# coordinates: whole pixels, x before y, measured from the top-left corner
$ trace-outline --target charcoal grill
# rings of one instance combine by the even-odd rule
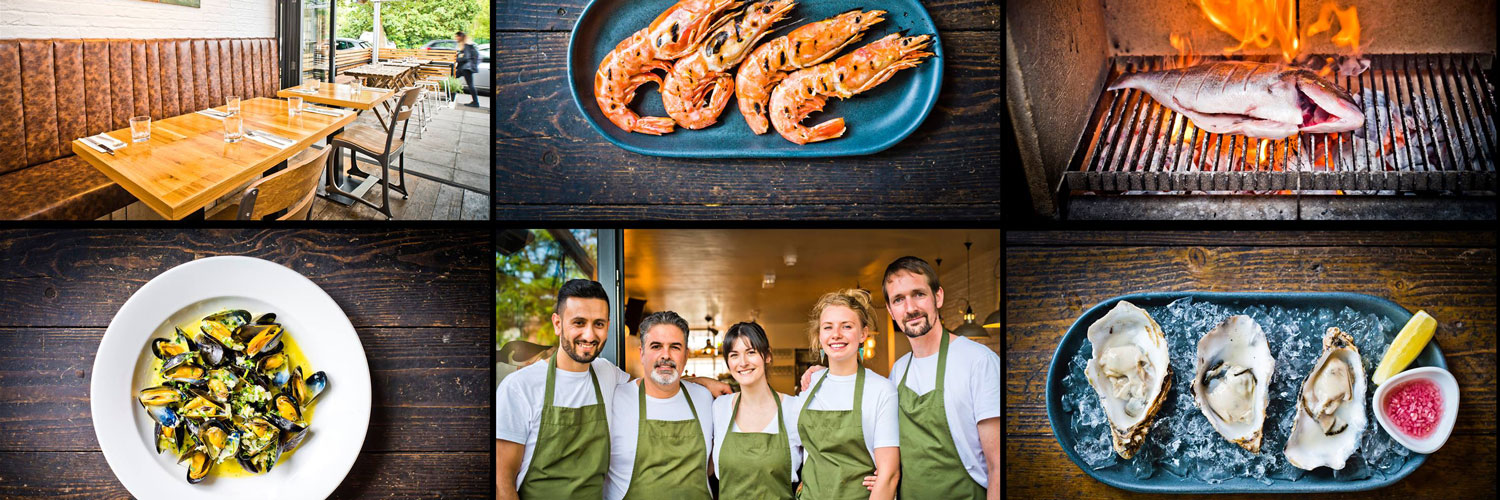
[[[1357,5],[1362,32],[1360,50],[1370,68],[1344,75],[1336,70],[1350,48],[1333,44],[1327,34],[1302,37],[1297,64],[1318,72],[1328,57],[1336,58],[1326,77],[1349,92],[1365,113],[1365,126],[1340,134],[1298,134],[1280,141],[1207,133],[1138,89],[1105,90],[1124,73],[1177,67],[1179,50],[1170,43],[1172,35],[1189,35],[1200,63],[1220,59],[1283,63],[1280,48],[1247,46],[1227,57],[1222,49],[1235,46],[1237,41],[1211,24],[1197,2],[1189,0],[1034,0],[1006,3],[1006,101],[1020,165],[1006,165],[1018,174],[1007,183],[1006,195],[1030,200],[1033,215],[1053,218],[1240,219],[1496,219],[1496,147],[1500,142],[1495,95],[1496,4],[1491,0],[1334,0],[1338,6]],[[1289,1],[1298,30],[1316,20],[1326,0]]]
[[[1328,76],[1349,92],[1365,113],[1365,127],[1340,134],[1299,134],[1279,141],[1205,132],[1140,90],[1106,91],[1100,97],[1088,129],[1089,141],[1063,178],[1065,190],[1099,192],[1152,192],[1269,193],[1353,191],[1357,194],[1373,194],[1383,191],[1493,191],[1495,187],[1495,101],[1477,55],[1379,55],[1370,57],[1370,69],[1356,76]],[[1166,69],[1172,60],[1165,57],[1120,57],[1111,62],[1110,81],[1127,72]],[[1268,58],[1250,58],[1262,62],[1274,62]]]

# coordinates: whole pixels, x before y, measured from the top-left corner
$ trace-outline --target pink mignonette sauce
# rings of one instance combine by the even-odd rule
[[[1423,379],[1417,379],[1406,382],[1392,390],[1385,399],[1385,411],[1391,423],[1407,435],[1420,439],[1429,436],[1437,427],[1442,415],[1443,408],[1441,391],[1435,382]]]

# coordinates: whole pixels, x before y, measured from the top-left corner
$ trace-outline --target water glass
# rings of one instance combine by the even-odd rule
[[[149,140],[151,132],[151,118],[148,116],[138,116],[129,118],[129,125],[133,142],[145,142]]]
[[[293,116],[294,117],[298,115],[302,109],[303,101],[302,97],[287,97],[287,107],[289,116]]]
[[[354,78],[352,82],[349,84],[353,92],[357,94],[363,91],[363,78]]]
[[[236,143],[241,141],[244,137],[243,116],[235,114],[223,119],[225,134],[225,139],[226,143]]]
[[[238,115],[240,108],[241,98],[236,96],[229,96],[227,99],[227,113],[231,115]]]

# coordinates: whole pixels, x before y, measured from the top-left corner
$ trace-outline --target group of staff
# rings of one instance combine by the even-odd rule
[[[865,337],[876,328],[869,292],[851,289],[824,294],[812,309],[809,336],[827,362],[827,369],[803,374],[804,393],[794,396],[774,392],[765,378],[772,359],[767,332],[756,323],[738,323],[726,331],[724,360],[741,390],[738,394],[713,379],[681,377],[688,353],[686,321],[671,310],[650,314],[640,323],[642,378],[635,380],[608,360],[597,358],[609,330],[609,302],[603,286],[591,280],[571,280],[561,287],[552,319],[561,346],[546,363],[534,363],[507,376],[497,389],[496,467],[497,489],[500,499],[792,499],[819,500],[902,499],[999,499],[999,357],[987,347],[944,330],[939,315],[944,296],[935,271],[922,259],[907,256],[888,265],[881,283],[887,311],[911,342],[912,352],[895,361],[891,373],[896,383],[860,365]],[[710,476],[717,477],[717,496],[711,490]]]

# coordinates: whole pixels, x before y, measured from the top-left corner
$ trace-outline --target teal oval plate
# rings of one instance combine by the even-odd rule
[[[1330,468],[1322,467],[1295,480],[1273,479],[1270,485],[1245,477],[1236,477],[1212,484],[1159,471],[1147,479],[1139,479],[1119,464],[1095,470],[1089,467],[1074,450],[1077,442],[1062,406],[1063,379],[1067,374],[1067,364],[1074,354],[1086,347],[1088,326],[1103,316],[1121,299],[1143,308],[1164,306],[1178,299],[1191,297],[1194,301],[1240,306],[1259,305],[1292,308],[1306,307],[1349,308],[1360,313],[1373,314],[1390,319],[1397,327],[1386,335],[1388,343],[1413,314],[1391,300],[1363,294],[1334,292],[1326,293],[1231,293],[1209,292],[1152,292],[1119,296],[1102,301],[1079,317],[1063,337],[1049,367],[1046,382],[1046,403],[1050,425],[1062,449],[1079,468],[1097,480],[1118,488],[1143,493],[1205,494],[1210,493],[1315,493],[1370,490],[1393,484],[1410,474],[1425,462],[1428,455],[1412,452],[1405,464],[1381,477],[1377,474],[1362,480],[1341,480],[1333,478]],[[1431,366],[1446,369],[1447,365],[1437,344],[1430,341],[1409,367]]]
[[[943,63],[942,40],[932,20],[918,0],[845,1],[841,0],[802,0],[762,43],[807,23],[818,21],[851,9],[881,9],[888,12],[885,21],[868,29],[861,40],[844,50],[841,55],[888,34],[904,31],[909,35],[928,34],[934,36],[933,54],[915,68],[900,71],[886,82],[849,100],[831,99],[823,112],[815,113],[803,122],[810,125],[838,117],[845,118],[847,129],[843,137],[806,145],[793,144],[772,130],[762,135],[753,134],[732,100],[715,125],[699,130],[676,129],[673,133],[657,136],[626,132],[613,125],[601,112],[593,96],[593,77],[605,55],[621,41],[648,25],[662,12],[676,3],[672,0],[593,0],[582,12],[570,35],[567,59],[569,89],[586,122],[610,142],[628,151],[651,156],[697,158],[803,158],[869,155],[892,147],[915,131],[935,106],[941,86]],[[631,108],[643,116],[667,116],[662,106],[658,88],[654,83],[642,86]]]

